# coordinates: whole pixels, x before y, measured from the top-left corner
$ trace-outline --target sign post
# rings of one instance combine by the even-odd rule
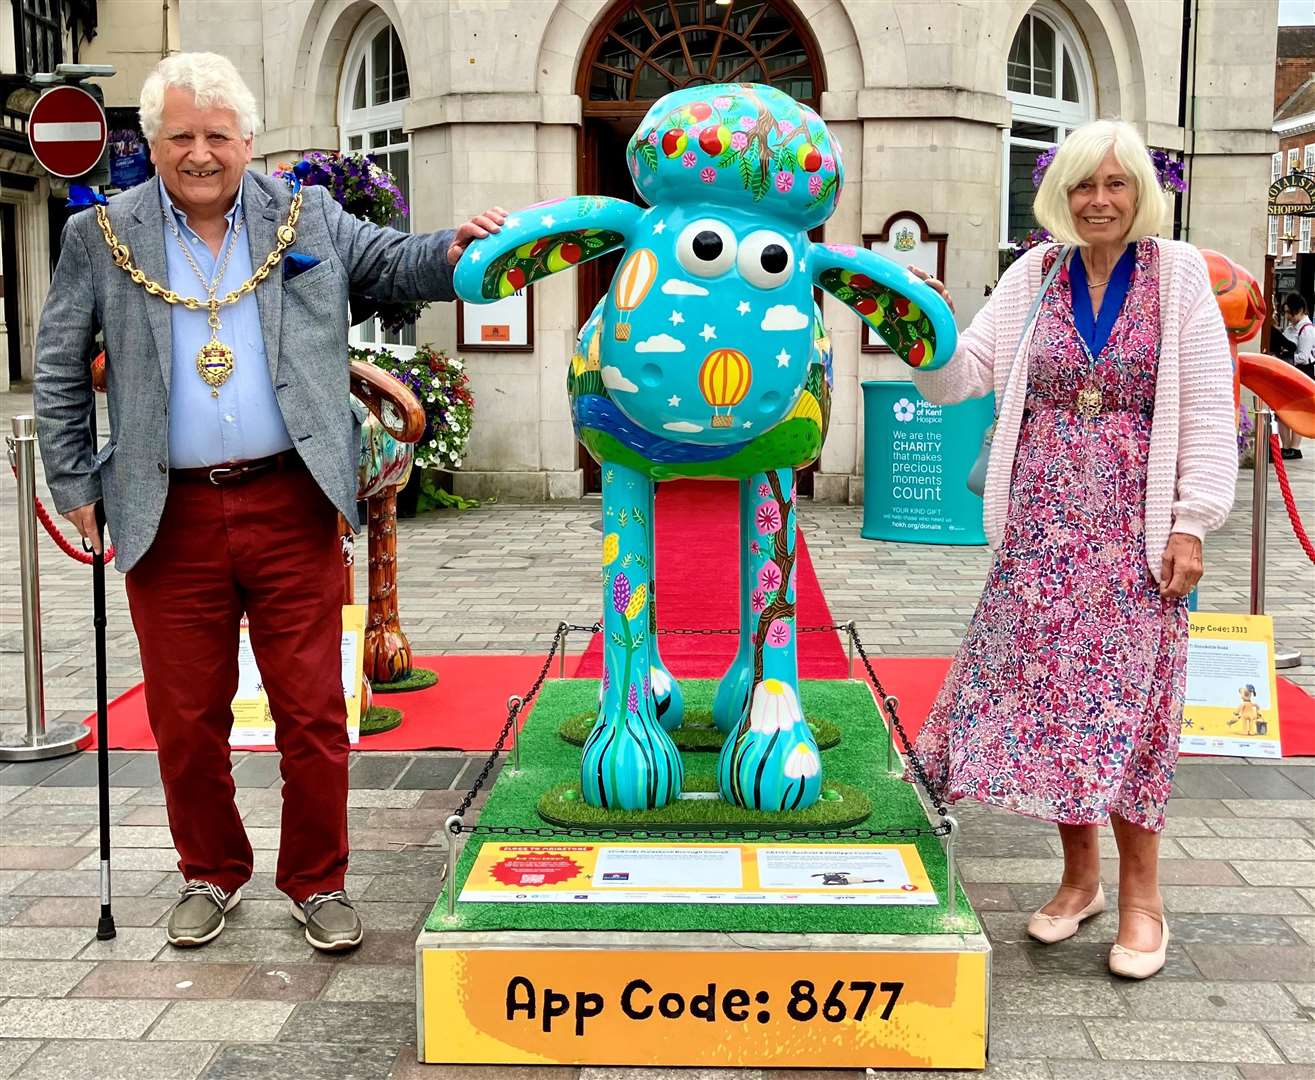
[[[43,94],[33,107],[29,120],[29,141],[33,155],[41,166],[53,175],[66,179],[76,179],[91,171],[99,161],[105,149],[107,140],[107,124],[105,114],[100,104],[90,92],[78,86],[55,86]]]

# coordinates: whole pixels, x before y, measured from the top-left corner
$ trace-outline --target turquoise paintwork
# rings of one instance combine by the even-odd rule
[[[903,268],[860,247],[812,242],[806,232],[830,218],[843,187],[842,151],[818,114],[769,86],[726,84],[680,90],[654,103],[629,142],[626,164],[647,209],[616,199],[580,195],[538,204],[512,214],[500,233],[472,243],[453,273],[456,290],[467,303],[489,302],[610,251],[622,255],[607,293],[581,329],[567,381],[576,433],[604,471],[605,688],[582,770],[583,795],[592,805],[661,805],[679,792],[680,776],[668,758],[666,731],[681,717],[679,686],[667,673],[656,648],[652,532],[653,482],[676,477],[731,477],[741,483],[741,635],[739,651],[717,694],[713,716],[728,738],[719,766],[722,795],[738,804],[767,810],[808,806],[821,792],[821,772],[811,734],[798,714],[793,558],[795,538],[793,470],[816,459],[826,433],[832,381],[830,342],[812,293],[819,286],[849,307],[913,367],[937,368],[951,357],[957,340],[952,314],[939,296]],[[646,613],[613,611],[619,586],[632,597],[642,584]]]

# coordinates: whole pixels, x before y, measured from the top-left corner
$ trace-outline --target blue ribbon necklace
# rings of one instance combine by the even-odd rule
[[[1095,383],[1096,359],[1107,343],[1129,290],[1135,266],[1136,244],[1129,244],[1112,271],[1098,317],[1093,310],[1085,265],[1078,251],[1071,260],[1069,268],[1074,325],[1091,361],[1091,369],[1084,385],[1077,394],[1076,411],[1087,419],[1099,415],[1103,409],[1103,395]]]

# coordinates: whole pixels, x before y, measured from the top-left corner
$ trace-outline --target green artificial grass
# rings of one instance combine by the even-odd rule
[[[395,729],[402,723],[403,713],[399,709],[382,706],[372,706],[361,720],[360,727],[360,734],[362,738],[383,733]]]
[[[914,843],[941,902],[940,906],[688,904],[554,903],[457,903],[455,919],[447,920],[445,895],[440,895],[425,925],[428,931],[547,930],[822,933],[977,933],[979,924],[960,887],[958,917],[951,922],[945,912],[946,862],[939,838],[926,834],[909,838],[837,839],[837,843]],[[875,810],[862,829],[929,828],[926,817],[912,787],[885,772],[885,732],[866,684],[853,681],[807,681],[799,684],[804,712],[840,724],[844,745],[822,753],[825,785],[849,784],[866,794]],[[481,827],[544,827],[537,808],[545,791],[578,778],[578,753],[561,754],[560,726],[567,716],[594,708],[598,691],[597,680],[553,680],[544,685],[521,735],[522,769],[518,772],[503,768],[477,822]],[[534,838],[480,834],[467,838],[456,869],[458,895],[483,842],[536,842]],[[710,679],[683,683],[687,706],[709,708],[716,685]],[[700,762],[686,759],[691,773]],[[818,843],[804,839],[778,842]]]
[[[719,752],[726,737],[714,725],[711,708],[701,707],[687,710],[681,727],[669,733],[680,751]],[[559,733],[562,739],[578,748],[583,746],[595,722],[597,709],[571,714],[560,726]],[[828,720],[809,716],[805,718],[821,751],[838,746],[841,736],[840,729]]]
[[[422,690],[434,685],[438,680],[438,674],[433,670],[414,666],[412,670],[406,677],[386,683],[371,683],[374,692],[384,694]]]
[[[613,828],[746,828],[769,829],[782,828],[819,830],[851,827],[862,822],[871,814],[871,802],[858,788],[826,778],[821,799],[806,810],[772,813],[747,809],[716,799],[679,799],[662,808],[651,811],[606,810],[591,806],[579,798],[579,780],[566,781],[551,788],[538,802],[538,813],[548,823],[568,827]],[[684,792],[716,792],[717,784],[714,774],[687,774],[683,788]],[[578,757],[574,747],[565,747],[570,754]]]

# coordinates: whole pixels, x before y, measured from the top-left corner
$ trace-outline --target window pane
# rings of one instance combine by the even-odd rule
[[[1268,240],[1268,255],[1277,255],[1278,251],[1278,217],[1270,217],[1269,221]]]
[[[390,49],[391,27],[379,32],[372,41],[371,48],[372,69],[371,74],[372,84],[371,105],[377,105],[389,102],[390,76]]]
[[[1283,156],[1281,152],[1277,152],[1272,155],[1271,180],[1278,180],[1282,174],[1282,158]]]
[[[391,152],[388,156],[385,167],[392,175],[405,203],[410,207],[409,168],[409,150],[404,149]],[[398,215],[390,224],[396,229],[406,232],[410,231],[410,215]]]
[[[348,144],[349,150],[358,151],[363,148],[363,137],[360,135],[354,135],[349,137]]]
[[[405,144],[407,140],[404,130],[400,128],[393,128],[388,133],[388,138],[390,143],[395,144]]]
[[[396,101],[405,99],[409,97],[409,75],[400,41],[395,31],[392,34],[392,67],[391,100]]]
[[[1310,173],[1315,172],[1315,144],[1307,144],[1303,150],[1303,171]]]
[[[1031,55],[1030,32],[1033,18],[1029,16],[1023,20],[1012,44],[1007,64],[1007,89],[1014,92],[1031,93]]]
[[[363,61],[359,69],[352,95],[352,110],[361,110],[367,107],[366,92],[366,74],[365,69],[366,65]]]
[[[1032,184],[1032,173],[1041,150],[1011,144],[1009,149],[1008,208],[1007,239],[1016,242],[1023,240],[1035,225],[1032,213],[1032,204],[1035,197],[1035,191]]]
[[[378,149],[387,146],[389,142],[389,134],[387,130],[370,131],[369,137],[371,150]]]
[[[1047,22],[1033,18],[1033,80],[1032,93],[1039,96],[1052,97],[1057,96],[1055,82],[1055,59],[1056,43],[1054,30]]]
[[[1080,100],[1080,89],[1072,60],[1067,48],[1062,48],[1064,73],[1063,88],[1063,100],[1077,104]]]
[[[1039,124],[1019,121],[1013,125],[1010,133],[1011,137],[1041,141],[1053,144],[1057,142],[1057,128]]]

